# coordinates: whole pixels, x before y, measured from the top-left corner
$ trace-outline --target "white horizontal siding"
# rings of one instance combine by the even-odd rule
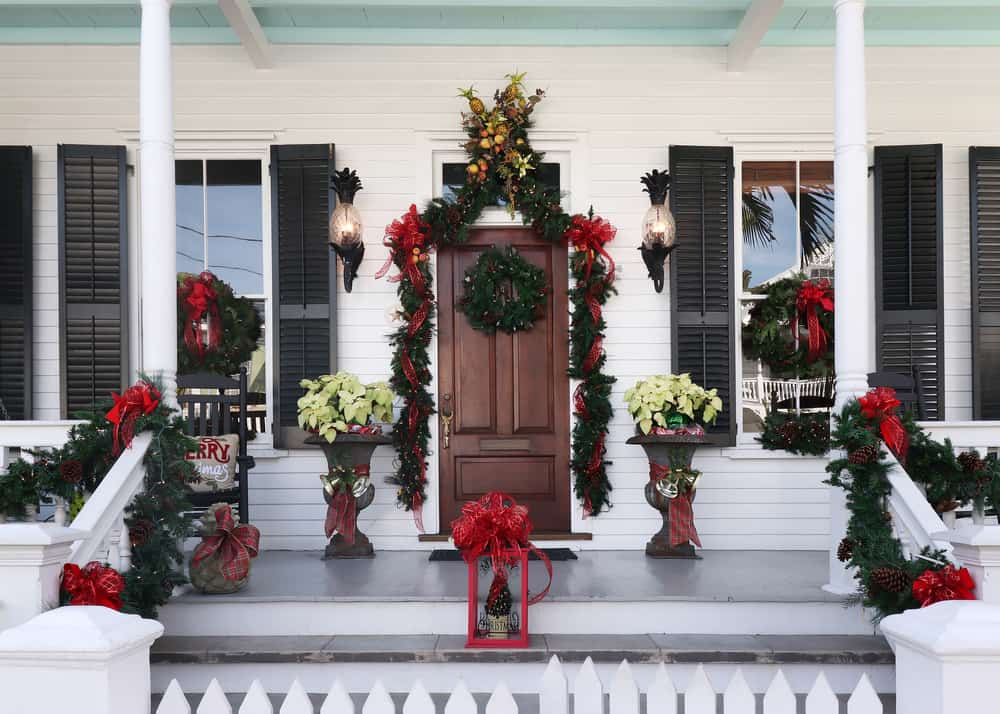
[[[351,295],[340,293],[338,310],[340,366],[368,379],[386,378],[389,358],[387,309],[395,303],[394,285],[372,279],[384,256],[382,229],[414,200],[428,167],[416,148],[415,131],[457,131],[461,106],[455,87],[473,84],[488,94],[512,68],[528,72],[528,87],[544,87],[550,93],[536,114],[538,130],[581,131],[589,148],[588,186],[573,187],[620,229],[610,251],[619,266],[618,295],[606,306],[608,370],[619,378],[609,444],[614,510],[585,524],[595,533],[590,548],[640,547],[660,523],[641,495],[648,468],[638,449],[624,444],[632,429],[620,395],[638,377],[669,370],[669,308],[667,294],[654,294],[638,254],[638,224],[647,204],[637,177],[654,167],[665,168],[669,144],[736,144],[737,155],[748,150],[741,138],[753,133],[780,138],[801,134],[803,144],[829,143],[832,129],[832,49],[762,48],[742,75],[725,72],[725,50],[713,48],[433,48],[286,46],[275,48],[276,67],[255,72],[240,48],[182,46],[174,49],[176,127],[180,131],[249,130],[275,132],[282,143],[336,142],[338,165],[355,167],[366,185],[356,201],[366,222],[367,257]],[[55,160],[57,143],[126,143],[123,132],[137,130],[137,47],[0,47],[0,144],[31,144],[35,151],[35,418],[59,416]],[[1000,100],[999,51],[987,48],[869,49],[869,124],[879,144],[943,143],[947,417],[960,420],[971,417],[969,303],[967,146],[1000,144],[995,111]],[[826,548],[828,525],[821,459],[739,458],[746,451],[703,450],[696,465],[705,472],[695,505],[699,530],[707,548]],[[319,479],[324,464],[316,452],[295,452],[285,459],[260,459],[252,475],[251,504],[267,548],[314,548],[323,545]],[[395,507],[394,489],[382,482],[391,470],[392,450],[382,447],[375,459],[376,502],[362,514],[361,525],[382,549],[416,547],[411,516]],[[801,147],[794,141],[781,145],[792,152]]]

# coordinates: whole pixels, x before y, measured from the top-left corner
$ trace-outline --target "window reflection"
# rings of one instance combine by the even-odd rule
[[[796,241],[796,162],[747,162],[743,164],[742,191],[742,218],[744,242],[743,263],[745,289],[756,287],[797,266],[798,260]]]
[[[207,268],[233,287],[236,293],[244,295],[263,295],[263,270],[261,192],[261,165],[259,161],[222,160],[207,162]]]
[[[443,163],[442,168],[442,189],[441,198],[447,201],[455,201],[459,191],[466,182],[466,163]],[[559,190],[561,185],[560,164],[543,162],[538,167],[535,173],[536,178],[547,188]],[[502,207],[508,204],[501,198],[496,205]]]
[[[175,162],[176,204],[176,233],[177,271],[198,274],[204,269],[204,207],[203,162],[199,160],[181,160]]]

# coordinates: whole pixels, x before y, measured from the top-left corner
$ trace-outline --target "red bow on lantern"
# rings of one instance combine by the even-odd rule
[[[256,527],[249,524],[243,524],[236,526],[229,505],[215,510],[216,532],[203,536],[203,541],[195,549],[192,561],[192,567],[219,551],[221,555],[223,576],[228,580],[236,581],[247,577],[251,558],[256,557],[259,547],[260,532]]]
[[[550,587],[553,572],[551,562],[546,554],[531,543],[529,537],[533,527],[526,507],[517,504],[513,497],[501,492],[489,492],[478,501],[467,502],[463,505],[461,515],[451,523],[454,544],[462,553],[465,560],[470,563],[482,556],[490,557],[494,573],[503,577],[509,567],[517,563],[522,551],[526,549],[534,553],[545,565],[550,581],[541,592],[529,600],[529,605],[535,604],[545,597]]]
[[[103,606],[116,610],[121,610],[122,604],[120,596],[125,586],[124,578],[115,570],[96,561],[92,561],[82,568],[75,564],[64,564],[61,587],[69,596],[69,605],[90,605]]]
[[[870,390],[867,394],[859,398],[862,416],[877,421],[884,442],[899,458],[904,462],[909,445],[909,436],[896,412],[901,403],[896,397],[895,389],[887,387],[879,387]]]
[[[804,280],[797,294],[796,305],[796,315],[793,327],[793,335],[798,337],[798,321],[800,317],[805,318],[808,336],[808,351],[807,362],[814,362],[827,350],[828,337],[819,320],[817,310],[822,309],[832,313],[834,305],[832,288],[829,280],[824,278],[816,281]]]
[[[912,586],[912,594],[923,608],[938,602],[952,600],[975,600],[973,592],[975,584],[969,572],[966,568],[955,569],[952,565],[947,565],[937,571],[928,569],[915,580]]]
[[[221,345],[222,331],[222,323],[217,300],[218,296],[212,284],[218,279],[209,271],[204,271],[197,276],[187,276],[178,288],[178,295],[181,300],[186,320],[183,338],[189,353],[196,355],[199,361],[204,359],[206,352],[211,349],[216,349]],[[208,334],[204,335],[201,329],[201,319],[207,312],[208,318]]]
[[[126,448],[130,448],[134,437],[135,422],[140,416],[152,413],[158,407],[161,397],[159,391],[149,383],[141,381],[129,388],[120,396],[116,393],[111,393],[115,405],[107,412],[106,417],[113,425],[113,455],[117,456]]]
[[[357,517],[356,498],[353,491],[353,483],[342,482],[330,496],[325,524],[326,537],[330,538],[334,533],[340,533],[348,544],[354,545],[357,525]],[[370,469],[369,464],[357,464],[353,470],[354,474],[359,477],[369,477]]]
[[[670,528],[669,536],[671,547],[693,543],[701,547],[700,540],[694,523],[693,504],[692,505],[693,495],[690,490],[684,491],[679,490],[676,496],[668,500],[668,516]],[[671,467],[650,462],[650,479],[654,484],[668,477],[671,473]]]

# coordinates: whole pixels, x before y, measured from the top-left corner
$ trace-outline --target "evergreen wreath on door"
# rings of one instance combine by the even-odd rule
[[[569,243],[573,249],[569,295],[571,306],[569,377],[580,381],[573,398],[575,421],[571,462],[576,496],[582,501],[584,515],[596,515],[610,507],[610,490],[605,461],[605,443],[612,411],[610,395],[615,378],[602,372],[605,363],[603,306],[614,293],[614,262],[604,246],[614,238],[616,229],[599,216],[569,215],[561,207],[559,190],[545,187],[534,174],[544,155],[532,148],[528,134],[533,110],[545,95],[542,89],[526,95],[523,85],[524,74],[507,74],[507,87],[494,93],[494,106],[489,109],[473,88],[460,91],[470,109],[461,116],[468,139],[463,145],[469,158],[465,183],[453,201],[436,198],[420,213],[415,206],[387,227],[384,243],[389,250],[389,258],[375,277],[385,276],[393,265],[400,271],[388,279],[397,283],[403,323],[389,338],[393,349],[391,386],[405,401],[392,435],[398,455],[396,473],[388,480],[397,486],[399,504],[413,512],[418,529],[422,531],[422,507],[426,497],[429,420],[435,411],[428,351],[433,331],[434,297],[429,255],[436,247],[461,244],[484,209],[504,202],[511,217],[519,210],[524,224],[532,226],[543,240]]]
[[[498,330],[508,333],[530,330],[534,323],[546,306],[548,290],[545,280],[545,271],[529,262],[511,245],[502,250],[492,247],[482,253],[474,265],[467,270],[463,279],[464,293],[456,308],[465,314],[471,326],[482,333],[493,334]]]

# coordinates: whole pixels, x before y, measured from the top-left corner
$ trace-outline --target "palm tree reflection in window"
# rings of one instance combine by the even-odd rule
[[[744,247],[744,287],[758,286],[800,270],[809,272],[811,266],[832,267],[831,247],[834,237],[834,187],[832,162],[801,162],[798,166],[798,182],[796,182],[796,161],[781,162],[747,162],[743,163],[742,220]],[[795,245],[796,219],[798,223],[798,245]]]

